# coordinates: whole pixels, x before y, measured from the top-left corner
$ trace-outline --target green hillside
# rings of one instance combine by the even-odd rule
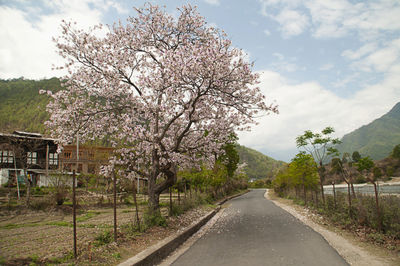
[[[46,90],[57,91],[61,88],[60,81],[56,78],[37,81],[21,79],[4,80],[0,80],[0,132],[5,133],[11,133],[16,130],[31,132],[45,133],[45,129],[44,122],[48,119],[48,115],[45,109],[49,99],[48,96],[39,94],[39,90]],[[240,158],[240,162],[246,162],[247,166],[245,170],[249,177],[257,179],[268,177],[272,177],[275,172],[284,162],[277,161],[257,151],[239,145],[238,150]]]
[[[4,80],[0,80],[0,132],[10,133],[15,130],[44,133],[45,128],[43,123],[48,119],[48,115],[45,110],[48,102],[48,96],[39,94],[39,90],[47,90],[56,91],[60,89],[60,81],[56,78],[38,81],[21,79]]]
[[[342,144],[338,145],[338,148],[341,153],[348,152],[351,154],[354,151],[359,151],[362,156],[369,156],[375,160],[380,160],[388,156],[395,145],[400,144],[400,101],[392,109],[392,110],[380,118],[375,120],[369,124],[362,127],[346,135],[342,139]]]
[[[237,148],[239,155],[240,159],[240,163],[245,162],[247,165],[245,169],[246,174],[249,178],[258,179],[264,178],[269,177],[267,178],[272,178],[277,171],[281,166],[285,164],[285,162],[275,160],[255,150],[248,148],[244,146],[238,145]]]

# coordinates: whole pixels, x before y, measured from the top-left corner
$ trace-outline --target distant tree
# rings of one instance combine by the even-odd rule
[[[288,167],[289,174],[293,180],[292,184],[297,185],[303,188],[303,193],[304,201],[307,202],[307,189],[311,189],[318,185],[317,169],[316,164],[313,158],[310,154],[306,154],[305,152],[299,152],[292,160]]]
[[[237,136],[233,133],[226,144],[222,147],[223,151],[221,155],[219,157],[217,161],[221,163],[226,169],[227,175],[227,181],[225,185],[227,186],[228,194],[232,187],[232,183],[235,172],[238,167],[239,161],[239,155],[237,149],[236,150],[237,144]]]
[[[352,159],[354,162],[358,162],[361,158],[361,156],[359,152],[358,151],[354,151],[352,155]]]
[[[297,137],[296,140],[297,147],[306,151],[312,156],[317,164],[316,168],[317,167],[320,180],[321,196],[325,205],[325,199],[324,194],[323,185],[325,178],[325,169],[323,165],[324,162],[327,157],[338,153],[337,149],[334,146],[340,143],[340,140],[336,138],[332,138],[331,135],[335,130],[331,127],[327,127],[320,132],[322,133],[314,133],[309,130],[305,131],[304,134]]]
[[[342,158],[340,158],[336,157],[332,159],[331,164],[332,170],[331,170],[334,175],[336,175],[340,176],[343,181],[347,184],[348,190],[348,197],[349,209],[350,215],[352,210],[352,206],[351,191],[352,191],[354,199],[356,196],[353,184],[353,175],[354,177],[356,171],[353,166],[353,164],[350,159],[349,153],[345,153]]]
[[[393,158],[400,159],[400,144],[399,144],[395,146],[391,154],[392,159]]]
[[[382,172],[380,168],[376,167],[373,161],[369,156],[362,158],[356,163],[357,167],[357,170],[364,175],[365,175],[366,179],[374,185],[375,196],[377,212],[378,220],[378,224],[381,231],[383,223],[382,217],[381,210],[380,211],[378,192],[377,187],[377,183],[378,179],[382,177]]]

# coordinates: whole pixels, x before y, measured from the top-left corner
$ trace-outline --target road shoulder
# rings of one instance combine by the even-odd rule
[[[268,189],[264,195],[265,199],[271,200],[274,204],[283,209],[317,232],[324,237],[327,242],[351,265],[368,265],[372,266],[395,265],[399,265],[399,259],[388,257],[386,252],[368,243],[356,243],[357,241],[349,235],[337,229],[335,231],[329,228],[325,225],[319,224],[313,221],[310,217],[312,214],[305,209],[299,206],[294,206],[287,201],[278,198],[270,197]],[[374,249],[374,254],[368,251]]]

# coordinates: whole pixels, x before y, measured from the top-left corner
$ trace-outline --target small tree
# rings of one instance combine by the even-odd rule
[[[297,147],[306,151],[312,156],[317,164],[317,167],[320,181],[321,195],[325,205],[325,199],[324,194],[323,185],[325,178],[325,169],[323,164],[329,155],[337,154],[337,149],[333,147],[341,142],[336,138],[332,138],[331,135],[335,130],[331,127],[327,127],[320,132],[322,133],[314,133],[309,130],[305,131],[304,134],[297,137],[296,140]]]
[[[343,181],[347,184],[348,190],[348,196],[349,210],[350,216],[352,213],[352,209],[351,190],[353,194],[354,199],[356,196],[353,184],[353,177],[355,173],[356,169],[355,171],[353,165],[349,158],[350,157],[348,153],[344,153],[342,159],[338,158],[337,157],[332,159],[331,163],[332,169],[332,173],[336,175],[339,175]]]
[[[289,165],[288,172],[289,170],[290,175],[293,180],[293,184],[301,186],[303,189],[303,193],[304,201],[307,202],[307,189],[313,189],[317,185],[318,181],[317,177],[316,164],[313,158],[310,154],[306,154],[303,152],[299,152],[295,157]]]
[[[222,164],[225,168],[227,173],[227,181],[225,184],[226,188],[227,186],[228,194],[231,189],[232,184],[232,180],[234,177],[235,172],[238,167],[239,161],[240,160],[238,152],[236,148],[237,143],[237,139],[238,139],[236,135],[232,134],[226,144],[222,147],[223,151],[223,153],[218,157],[217,162]]]
[[[397,145],[393,148],[392,154],[391,152],[391,157],[396,159],[400,159],[400,144],[399,144]]]
[[[54,189],[53,196],[56,204],[61,206],[64,202],[67,196],[69,191],[69,187],[72,186],[71,177],[66,174],[61,173],[57,174],[53,174],[48,177],[50,186]]]
[[[382,172],[380,168],[374,166],[374,162],[369,156],[362,158],[357,162],[357,170],[361,173],[365,175],[366,179],[374,185],[375,196],[377,212],[378,222],[379,229],[382,230],[382,221],[383,223],[382,215],[380,210],[378,193],[377,184],[378,179],[382,177]]]
[[[354,162],[357,162],[362,158],[359,152],[358,151],[354,151],[352,154],[352,157],[351,157]]]

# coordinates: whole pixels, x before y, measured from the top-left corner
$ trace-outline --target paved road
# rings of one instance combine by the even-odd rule
[[[208,232],[197,241],[181,256],[171,265],[231,265],[307,265],[348,265],[345,261],[320,235],[285,211],[275,205],[264,197],[265,190],[254,190],[249,193],[229,201],[221,216]]]

